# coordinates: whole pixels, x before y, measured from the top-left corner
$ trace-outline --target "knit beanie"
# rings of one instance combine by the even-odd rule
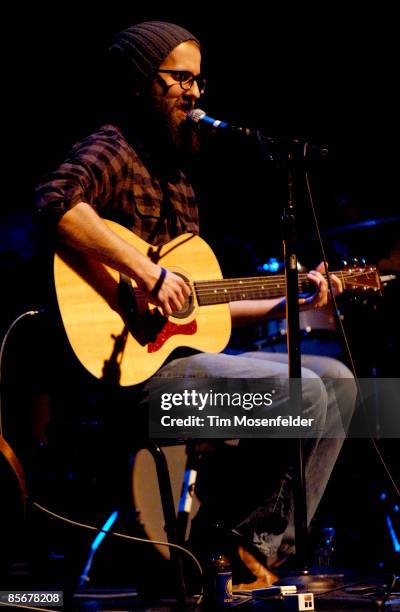
[[[188,40],[193,40],[200,46],[199,40],[183,27],[172,23],[157,21],[148,21],[137,24],[126,29],[116,35],[109,49],[110,54],[114,60],[120,60],[130,72],[131,76],[141,82],[149,80],[163,61],[176,46]]]

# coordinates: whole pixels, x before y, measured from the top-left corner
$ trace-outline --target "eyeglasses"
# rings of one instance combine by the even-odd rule
[[[185,71],[164,69],[158,69],[157,72],[162,73],[166,73],[171,74],[172,78],[178,83],[183,90],[187,91],[191,89],[195,81],[197,83],[200,94],[204,94],[206,87],[206,80],[203,75],[199,75],[195,76],[189,71]]]

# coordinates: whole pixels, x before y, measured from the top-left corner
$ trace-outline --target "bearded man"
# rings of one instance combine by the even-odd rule
[[[44,225],[61,243],[114,269],[134,281],[150,303],[158,307],[165,317],[181,310],[190,293],[190,288],[181,276],[161,266],[156,259],[148,257],[111,229],[101,218],[114,220],[126,227],[148,243],[157,247],[184,233],[198,234],[198,210],[193,189],[180,167],[181,158],[196,151],[199,146],[197,130],[186,118],[205,90],[206,82],[201,73],[201,47],[196,37],[181,26],[164,22],[151,21],[137,24],[117,34],[108,52],[109,84],[115,107],[112,120],[74,146],[66,160],[39,185],[37,192],[38,209]],[[239,538],[237,547],[240,557],[251,571],[248,588],[272,583],[274,576],[271,571],[283,546],[289,551],[293,549],[292,478],[288,457],[282,452],[270,462],[266,455],[272,447],[269,440],[253,440],[240,450],[250,457],[249,471],[252,494],[243,496],[240,503],[231,498],[235,491],[225,492],[231,487],[213,487],[208,503],[212,510],[207,515],[207,489],[197,525],[201,525],[201,516],[223,520],[232,534]],[[309,518],[313,515],[325,488],[345,436],[333,436],[332,432],[340,420],[340,432],[346,431],[354,406],[354,392],[339,398],[326,381],[339,378],[352,378],[350,371],[342,364],[332,359],[308,356],[303,362],[302,377],[315,383],[309,388],[307,412],[321,427],[321,435],[309,443],[306,459]],[[262,352],[239,355],[202,353],[191,350],[172,355],[154,375],[160,388],[172,378],[198,378],[208,389],[212,378],[254,378],[271,380],[283,401],[289,397],[287,357]],[[264,321],[284,309],[284,297],[270,299],[241,300],[230,304],[232,323]],[[300,303],[307,308],[320,307],[328,301],[327,281],[319,271],[311,271],[308,276],[316,291],[307,298],[300,298]],[[337,291],[341,290],[340,281],[333,278]],[[233,578],[240,582],[243,578],[239,573]],[[198,526],[197,533],[204,534],[203,528]],[[244,465],[240,454],[239,469]]]

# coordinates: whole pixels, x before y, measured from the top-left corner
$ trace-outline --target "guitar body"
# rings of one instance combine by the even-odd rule
[[[192,294],[181,312],[165,318],[153,304],[147,302],[133,280],[128,279],[109,267],[74,251],[64,250],[57,253],[54,262],[55,286],[58,304],[66,334],[73,350],[84,367],[95,377],[117,383],[123,386],[135,385],[148,379],[159,369],[174,349],[184,346],[207,352],[220,352],[226,345],[230,337],[231,325],[229,305],[225,303],[199,306],[194,288],[194,282],[222,279],[220,267],[211,249],[200,237],[190,234],[185,234],[160,247],[153,247],[122,226],[111,221],[106,221],[107,225],[122,238],[165,268],[184,277],[193,289]]]
[[[103,264],[74,250],[65,249],[55,256],[54,265],[55,288],[61,316],[71,347],[84,367],[97,378],[125,386],[138,384],[150,378],[163,364],[173,350],[182,346],[208,352],[219,352],[227,345],[231,330],[230,301],[275,298],[284,295],[285,277],[281,275],[232,279],[223,279],[218,262],[209,246],[198,235],[184,234],[164,245],[153,247],[122,226],[112,221],[104,221],[113,231],[152,260],[183,278],[191,291],[182,309],[165,318],[156,306],[149,302],[133,280]],[[333,273],[338,275],[344,288],[364,294],[368,290],[380,291],[381,283],[376,268],[354,268]],[[299,291],[304,292],[309,284],[306,272],[299,275]]]

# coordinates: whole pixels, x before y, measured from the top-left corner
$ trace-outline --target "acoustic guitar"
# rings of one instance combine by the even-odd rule
[[[74,352],[82,364],[93,376],[127,386],[144,382],[159,369],[173,350],[179,347],[188,347],[207,352],[220,352],[227,345],[231,331],[231,322],[229,305],[231,301],[278,297],[285,294],[285,277],[281,275],[223,279],[217,259],[208,244],[197,235],[184,234],[161,246],[153,247],[121,225],[107,220],[106,224],[122,238],[154,261],[183,278],[192,291],[181,310],[166,318],[145,296],[133,280],[103,264],[75,251],[61,250],[55,255],[54,266],[55,287],[58,304],[66,334]],[[341,279],[344,288],[363,292],[371,289],[377,291],[382,287],[376,267],[363,268],[352,268],[334,273]],[[299,273],[299,291],[304,293],[310,286],[305,273]]]

